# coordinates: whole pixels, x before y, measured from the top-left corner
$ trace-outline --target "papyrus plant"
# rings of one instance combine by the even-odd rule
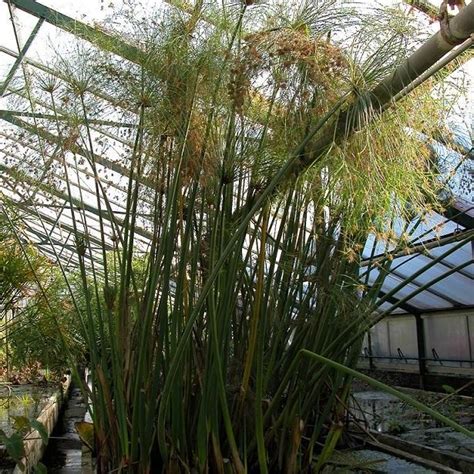
[[[11,174],[25,185],[46,193],[56,184],[55,198],[67,200],[81,281],[69,284],[71,304],[76,308],[92,371],[91,404],[100,472],[294,472],[319,470],[339,439],[353,371],[341,371],[339,364],[355,366],[363,333],[374,320],[377,292],[390,266],[390,258],[378,263],[381,272],[372,288],[360,277],[359,260],[369,232],[376,232],[379,239],[404,247],[407,241],[394,239],[394,224],[434,206],[438,184],[430,169],[429,152],[415,132],[434,133],[440,118],[441,109],[426,87],[375,117],[368,91],[406,55],[411,31],[401,17],[378,10],[374,15],[330,1],[313,4],[246,6],[194,5],[187,13],[166,6],[156,18],[124,21],[127,39],[139,47],[142,55],[133,65],[94,48],[82,49],[79,55],[58,60],[58,73],[36,76],[36,103],[48,111],[49,123],[28,128],[40,142],[54,143],[57,149],[39,183],[19,164]],[[301,166],[317,138],[343,112],[348,117],[345,136],[303,171]],[[93,231],[87,217],[94,210],[97,230]],[[57,262],[69,282],[68,273],[58,255]],[[84,295],[84,305],[77,304],[77,293]]]

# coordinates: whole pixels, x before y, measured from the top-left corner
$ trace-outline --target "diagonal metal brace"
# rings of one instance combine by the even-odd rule
[[[16,72],[32,43],[35,38],[36,37],[41,26],[45,20],[44,18],[40,18],[38,22],[37,22],[28,39],[19,54],[15,62],[9,72],[6,78],[0,86],[0,97],[4,97],[3,96],[8,87]]]

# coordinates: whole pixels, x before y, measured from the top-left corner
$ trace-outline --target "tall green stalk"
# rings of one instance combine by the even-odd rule
[[[169,6],[145,27],[131,16],[124,26],[144,49],[134,65],[107,53],[116,49],[101,43],[105,51],[89,50],[82,65],[64,59],[60,65],[71,73],[58,75],[61,85],[38,93],[37,101],[55,118],[48,125],[31,127],[14,117],[10,122],[56,146],[55,153],[44,158],[50,165],[39,180],[20,162],[0,169],[39,198],[49,194],[68,203],[71,234],[75,237],[80,279],[74,277],[60,264],[72,302],[79,292],[82,304],[74,304],[92,372],[91,406],[100,472],[299,472],[312,467],[320,469],[340,439],[342,415],[354,372],[340,367],[355,365],[364,330],[375,321],[376,297],[390,266],[389,258],[381,262],[374,289],[361,291],[360,258],[368,233],[375,232],[379,241],[392,241],[396,218],[410,219],[408,209],[422,213],[427,203],[435,207],[436,176],[426,171],[429,154],[406,128],[435,132],[432,116],[442,110],[426,88],[370,123],[363,122],[371,103],[360,101],[390,67],[385,64],[395,53],[401,57],[407,52],[389,14],[371,15],[328,1],[325,9],[301,4],[301,8],[205,5],[198,1],[189,14]],[[350,109],[350,122],[364,123],[360,132],[331,148],[302,173],[312,148],[330,124],[339,123]],[[355,35],[348,39],[342,34],[347,27],[373,39],[369,59],[364,58]],[[321,18],[346,38],[340,43],[329,43]],[[48,221],[39,204],[33,210],[43,224]],[[106,165],[123,176],[108,179]],[[55,179],[64,183],[63,190],[54,187]],[[387,27],[383,41],[376,36]],[[36,147],[24,146],[33,155]],[[101,258],[94,259],[96,245]]]

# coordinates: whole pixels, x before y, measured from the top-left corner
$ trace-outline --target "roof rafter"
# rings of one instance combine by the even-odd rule
[[[75,207],[80,210],[84,209],[93,214],[109,220],[111,221],[108,211],[104,210],[99,211],[98,209],[88,204],[51,187],[41,182],[37,182],[23,173],[0,164],[0,170],[8,174],[12,177],[21,181],[37,187],[44,192],[48,193],[58,198],[63,201],[68,201],[70,200]],[[138,234],[147,239],[151,239],[153,234],[138,226],[135,231]],[[114,224],[120,227],[123,226],[124,221],[114,216]]]

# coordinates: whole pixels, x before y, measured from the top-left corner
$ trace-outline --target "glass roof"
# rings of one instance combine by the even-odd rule
[[[463,216],[470,219],[470,226],[465,227],[439,214],[432,214],[428,220],[420,225],[413,234],[407,247],[402,251],[392,248],[392,260],[388,275],[381,288],[381,294],[393,293],[392,305],[403,299],[403,304],[397,307],[397,312],[418,313],[429,311],[474,307],[474,243],[473,238],[474,206]],[[368,240],[363,254],[367,260],[375,248],[375,255],[383,256],[384,244],[376,243],[373,234]],[[359,273],[367,279],[369,286],[374,284],[381,270],[374,266],[367,268],[363,262]],[[394,291],[400,283],[410,279],[410,283],[398,291]],[[379,309],[387,308],[386,304]]]
[[[116,240],[114,228],[121,225],[120,216],[124,212],[130,164],[125,157],[132,146],[131,133],[138,119],[129,106],[113,97],[113,92],[100,84],[90,90],[88,100],[94,103],[86,131],[81,112],[68,105],[68,94],[87,66],[87,58],[73,71],[58,59],[67,49],[78,51],[82,45],[91,50],[98,50],[95,46],[19,8],[15,9],[12,24],[6,2],[0,4],[0,89],[1,93],[0,106],[0,184],[6,204],[14,204],[21,214],[24,234],[46,254],[62,260],[67,267],[77,265],[74,225],[91,241],[91,259],[97,253],[103,236],[108,247],[113,248]],[[446,216],[433,213],[411,233],[408,255],[394,248],[390,274],[381,288],[381,295],[391,295],[389,301],[380,306],[381,312],[402,301],[392,312],[417,312],[474,307],[473,279],[474,275],[473,250],[474,195],[472,178],[474,167],[472,136],[474,128],[473,81],[474,58],[461,65],[466,83],[446,126],[449,134],[430,145],[439,162],[439,168],[444,175],[455,174],[449,185],[455,199]],[[105,18],[108,6],[101,2],[76,2],[65,0],[61,2],[46,1],[42,3],[90,24]],[[140,178],[145,190],[137,214],[138,224],[136,246],[139,251],[147,252],[152,228],[151,213],[152,193],[146,178]],[[96,170],[108,200],[97,198],[95,177],[90,168],[86,143],[80,143],[89,134],[95,153]],[[369,236],[363,254],[364,258],[385,254],[385,244],[376,242],[374,236]],[[367,266],[363,260],[361,267],[361,279],[373,285],[381,269]],[[58,102],[52,108],[46,77],[55,77],[54,94]],[[116,223],[105,220],[103,230],[99,224],[99,214],[107,219],[107,205],[114,212]],[[417,11],[429,31],[437,28],[429,17]],[[61,153],[59,142],[70,141],[69,151]],[[12,0],[12,4],[39,5],[28,0]],[[402,289],[395,291],[400,282],[410,278],[414,279]],[[65,169],[69,176],[70,198],[63,177]],[[63,124],[76,121],[75,132]],[[383,1],[406,8],[404,2]],[[438,8],[440,2],[429,2]],[[406,298],[416,290],[416,296]]]

